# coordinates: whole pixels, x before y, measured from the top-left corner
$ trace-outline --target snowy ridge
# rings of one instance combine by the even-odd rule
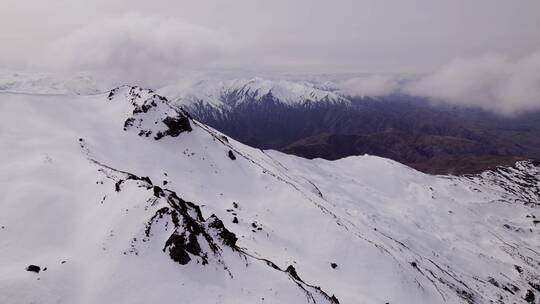
[[[160,89],[159,93],[170,97],[173,102],[188,109],[198,106],[204,106],[224,111],[246,103],[256,102],[260,102],[266,99],[272,100],[290,106],[298,106],[322,103],[348,103],[348,100],[327,86],[319,86],[314,83],[305,81],[273,80],[258,78],[252,78],[250,79],[214,80],[203,80],[190,85],[180,87],[176,86],[171,86]]]
[[[247,252],[245,248],[241,248],[236,245],[237,239],[236,235],[228,230],[217,216],[213,214],[204,219],[199,206],[191,202],[185,201],[177,196],[175,192],[153,184],[149,177],[139,177],[127,172],[120,171],[92,160],[96,164],[101,167],[100,171],[108,178],[115,182],[115,191],[119,192],[130,182],[135,182],[136,187],[148,189],[152,196],[147,199],[146,212],[152,206],[152,215],[145,226],[144,232],[133,238],[129,249],[123,253],[139,255],[140,243],[151,243],[154,238],[166,239],[163,249],[170,257],[174,261],[182,265],[186,265],[194,259],[197,264],[206,265],[210,263],[222,268],[230,277],[234,278],[224,257],[226,253],[236,253],[243,259],[247,266],[252,263],[266,264],[270,271],[275,270],[283,273],[293,281],[306,295],[308,302],[338,304],[339,302],[334,295],[330,296],[318,287],[305,283],[299,276],[294,267],[290,264],[284,271],[271,261],[267,259],[254,256]],[[167,233],[170,229],[171,233]]]
[[[540,186],[538,177],[540,176],[540,161],[523,161],[516,163],[514,167],[499,167],[495,169],[486,171],[479,175],[475,176],[468,176],[472,181],[481,185],[492,187],[498,193],[508,200],[514,199],[515,203],[529,204],[536,207],[540,206]]]
[[[151,302],[222,303],[534,303],[540,295],[540,214],[538,210],[540,179],[538,163],[520,162],[513,168],[502,168],[477,176],[453,177],[425,175],[396,162],[373,156],[350,157],[336,161],[308,160],[276,152],[250,148],[195,120],[164,97],[149,90],[128,86],[95,96],[41,96],[3,93],[0,129],[10,130],[0,143],[2,198],[0,209],[0,303],[54,302],[85,303],[146,303]],[[40,267],[37,273],[25,270],[30,264]]]

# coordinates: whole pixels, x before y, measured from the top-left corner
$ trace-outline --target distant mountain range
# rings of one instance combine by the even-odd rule
[[[475,173],[501,165],[512,165],[516,160],[540,159],[540,111],[514,117],[502,117],[477,108],[454,107],[443,104],[435,104],[428,99],[399,94],[380,96],[352,96],[343,87],[341,78],[328,76],[300,78],[239,78],[213,75],[216,77],[188,78],[178,84],[157,88],[157,92],[171,100],[171,104],[186,109],[195,118],[249,145],[264,149],[273,149],[308,158],[321,158],[332,160],[354,155],[368,154],[390,158],[424,172],[438,174],[454,174]],[[95,94],[108,91],[110,87],[84,74],[67,77],[54,77],[48,74],[19,71],[0,70],[0,92],[12,93],[52,95],[76,95]]]
[[[202,81],[183,89],[166,88],[161,91],[176,104],[188,110],[194,117],[247,144],[264,149],[274,149],[308,158],[337,159],[352,155],[370,154],[390,158],[428,173],[447,174],[475,173],[499,165],[508,165],[522,159],[540,159],[540,113],[531,113],[520,117],[506,118],[479,109],[451,107],[446,105],[436,105],[425,99],[403,95],[394,95],[379,97],[362,97],[348,96],[332,83],[319,83],[252,78],[223,81]]]

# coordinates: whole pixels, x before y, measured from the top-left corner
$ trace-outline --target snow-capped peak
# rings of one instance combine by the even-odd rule
[[[157,140],[167,135],[174,137],[185,131],[191,131],[192,129],[188,118],[189,114],[181,110],[171,106],[166,98],[156,94],[151,90],[143,89],[136,86],[123,86],[111,90],[107,98],[111,101],[120,100],[118,101],[129,108],[124,113],[127,117],[124,123],[124,130],[133,129],[138,130],[138,135],[148,137],[151,135]]]
[[[307,81],[273,80],[256,77],[254,78],[241,78],[229,80],[203,80],[188,84],[171,86],[160,89],[159,92],[178,104],[188,108],[196,104],[221,109],[225,109],[246,103],[255,102],[261,102],[266,99],[286,105],[293,106],[320,103],[346,103],[348,100],[334,91],[327,88]]]

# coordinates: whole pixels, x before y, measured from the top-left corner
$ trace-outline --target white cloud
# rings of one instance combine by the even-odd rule
[[[196,25],[181,22],[168,18],[130,14],[119,18],[109,19],[94,22],[53,43],[42,55],[40,64],[50,68],[72,71],[87,71],[112,80],[149,85],[158,85],[179,75],[189,70],[207,67],[216,62],[228,49],[227,39],[219,33]]]
[[[347,95],[356,96],[378,96],[391,94],[397,91],[399,87],[399,84],[395,77],[390,76],[376,75],[370,75],[372,76],[358,77],[346,80],[342,82],[338,85],[341,92]]]
[[[540,51],[539,51],[516,61],[512,61],[505,57],[497,55],[488,55],[480,57],[467,59],[458,59],[443,66],[432,74],[412,83],[405,88],[404,92],[414,95],[422,96],[460,106],[475,106],[504,115],[514,115],[523,113],[527,111],[540,109]]]

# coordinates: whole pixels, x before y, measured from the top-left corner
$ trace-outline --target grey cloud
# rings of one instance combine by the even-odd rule
[[[101,46],[120,55],[120,43],[126,43],[138,58],[147,58],[173,64],[178,62],[170,56],[169,48],[178,50],[181,58],[185,51],[178,45],[202,44],[201,54],[189,60],[195,65],[205,66],[209,60],[219,61],[216,65],[225,68],[261,71],[323,73],[412,73],[427,72],[457,56],[467,57],[488,52],[504,53],[514,58],[540,47],[539,20],[540,1],[534,0],[509,1],[505,0],[455,0],[449,1],[415,0],[392,1],[386,0],[347,0],[337,1],[315,0],[284,0],[264,1],[242,0],[227,1],[219,0],[158,0],[154,1],[136,0],[1,0],[0,5],[0,64],[11,65],[27,61],[33,62],[52,40],[67,39],[73,44],[89,46],[92,52],[87,52],[84,65],[75,61],[81,53],[58,52],[59,56],[66,57],[75,67],[94,66],[97,61],[104,59],[96,47]],[[97,37],[90,37],[94,43],[84,42],[84,38],[65,38],[70,32],[89,27],[99,28],[102,18],[109,18],[107,23],[135,22],[139,27],[127,24],[119,25],[125,35],[94,32]],[[174,28],[161,23],[180,23],[178,36],[187,38],[181,44],[175,34],[169,35],[173,41],[162,39],[154,27]],[[218,47],[225,43],[236,47],[224,60],[220,60]],[[151,18],[161,20],[151,22],[132,19],[128,22],[123,16],[127,12],[135,12],[144,19]],[[163,46],[144,46],[144,41],[163,44]],[[196,24],[189,32],[184,24]],[[53,54],[44,61],[58,60]],[[208,31],[218,35],[213,39]],[[154,33],[158,38],[154,39],[149,33]],[[76,52],[81,49],[68,47]],[[182,67],[188,60],[182,60]]]
[[[52,43],[41,56],[35,58],[35,64],[52,69],[64,71],[85,71],[109,80],[143,84],[152,86],[161,84],[190,70],[209,67],[230,50],[226,37],[221,33],[199,26],[168,18],[162,18],[154,16],[143,16],[136,14],[128,14],[121,17],[101,20],[93,22]]]
[[[410,84],[404,88],[404,92],[414,95],[424,96],[436,100],[459,106],[475,106],[504,115],[516,115],[532,110],[540,110],[540,51],[539,51],[515,61],[499,55],[489,55],[466,59],[457,59],[443,66],[432,74]]]
[[[279,73],[364,75],[372,72],[379,76],[357,78],[339,84],[339,89],[350,94],[365,95],[383,95],[399,90],[401,82],[384,75],[427,73],[457,57],[468,58],[454,61],[419,81],[406,86],[405,92],[461,105],[474,105],[508,115],[538,108],[538,55],[529,55],[540,47],[539,20],[540,1],[534,0],[455,0],[449,1],[415,0],[394,1],[386,0],[353,0],[331,1],[316,0],[232,1],[159,0],[155,1],[135,0],[1,0],[0,5],[0,66],[41,68],[45,70],[75,72],[88,71],[101,81],[109,80],[141,84],[154,87],[164,83],[173,82],[189,73],[208,71],[217,72],[227,70],[255,75]],[[475,56],[490,52],[504,54],[509,56]]]
[[[347,95],[356,96],[375,96],[386,95],[394,93],[399,89],[400,85],[397,78],[392,76],[376,75],[371,75],[369,76],[352,78],[339,83],[338,86],[340,92]]]

